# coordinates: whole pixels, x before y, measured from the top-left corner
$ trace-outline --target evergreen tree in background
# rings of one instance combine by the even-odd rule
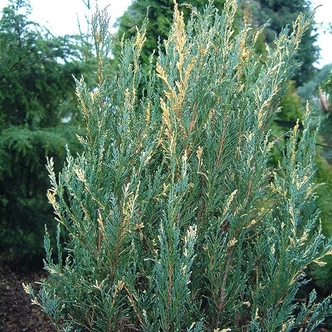
[[[30,8],[28,1],[14,0],[3,10],[0,22],[0,244],[0,250],[12,253],[17,257],[41,255],[44,224],[50,224],[53,219],[53,214],[45,196],[47,188],[46,156],[51,156],[55,158],[57,168],[61,169],[65,154],[65,146],[69,145],[73,151],[79,151],[79,144],[75,136],[78,118],[76,110],[75,84],[72,75],[80,76],[85,69],[85,63],[82,59],[82,52],[79,39],[70,36],[55,37],[28,19]],[[61,123],[61,119],[67,117],[72,119],[70,123]]]
[[[313,9],[310,5],[310,1],[306,0],[256,0],[250,3],[250,7],[257,22],[260,25],[268,23],[267,27],[264,32],[267,44],[271,45],[284,27],[291,24],[290,23],[301,13],[308,15]],[[298,55],[299,60],[302,64],[296,72],[293,78],[298,86],[302,85],[306,82],[311,80],[316,71],[315,67],[312,65],[319,59],[319,48],[315,44],[317,40],[317,34],[313,24],[311,25],[304,35],[302,39]]]

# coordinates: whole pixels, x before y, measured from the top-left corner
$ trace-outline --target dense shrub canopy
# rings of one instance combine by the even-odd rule
[[[148,76],[144,75],[139,60],[145,37],[145,27],[137,31],[136,38],[122,42],[121,62],[114,77],[104,76],[103,64],[108,61],[100,41],[99,88],[91,93],[82,80],[77,83],[77,93],[87,135],[80,137],[85,152],[75,157],[69,154],[63,171],[57,177],[51,159],[48,164],[51,182],[48,198],[54,209],[58,224],[57,251],[55,264],[48,234],[45,239],[47,257],[45,267],[49,273],[49,279],[43,281],[43,288],[34,301],[43,307],[59,329],[66,331],[123,331],[133,329],[144,331],[288,331],[302,328],[311,332],[331,311],[329,297],[321,303],[315,303],[315,292],[311,293],[309,299],[298,299],[298,290],[305,281],[305,270],[308,264],[317,262],[331,250],[331,245],[315,227],[320,213],[316,209],[313,160],[315,151],[315,133],[310,131],[310,110],[306,111],[303,122],[303,132],[299,133],[299,123],[294,127],[278,169],[269,169],[268,162],[274,142],[269,140],[270,127],[296,62],[295,57],[301,38],[311,21],[300,15],[291,30],[283,30],[273,49],[268,49],[264,65],[257,58],[254,45],[260,34],[253,31],[249,21],[237,35],[232,29],[237,8],[236,1],[228,0],[221,15],[210,4],[201,15],[196,11],[186,27],[176,4],[173,25],[155,66],[151,66]],[[63,228],[70,234],[64,246],[58,241]],[[105,31],[105,12],[101,12],[98,31]]]

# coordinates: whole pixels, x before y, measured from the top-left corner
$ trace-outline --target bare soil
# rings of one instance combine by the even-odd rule
[[[32,305],[30,296],[26,294],[21,283],[32,284],[34,288],[38,289],[39,285],[35,282],[46,277],[45,272],[41,271],[36,271],[34,272],[21,270],[16,262],[5,260],[0,257],[0,331],[5,332],[56,332],[56,330],[49,318],[41,310],[38,306]]]

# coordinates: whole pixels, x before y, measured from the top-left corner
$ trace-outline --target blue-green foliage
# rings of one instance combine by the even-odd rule
[[[82,79],[77,84],[77,95],[87,134],[80,138],[85,151],[76,157],[69,155],[60,176],[55,175],[52,159],[48,164],[51,182],[48,197],[54,209],[60,230],[65,229],[70,236],[64,245],[57,241],[58,252],[66,251],[66,257],[58,263],[53,262],[48,234],[45,243],[47,258],[45,265],[50,277],[43,281],[42,294],[33,298],[50,316],[58,328],[67,331],[123,331],[137,328],[141,331],[203,331],[207,330],[290,331],[297,329],[312,331],[331,312],[330,297],[317,304],[315,292],[307,299],[298,299],[298,291],[305,282],[305,268],[313,262],[320,263],[323,256],[331,250],[331,243],[315,228],[319,215],[316,205],[314,177],[315,133],[310,132],[310,109],[306,110],[301,134],[297,124],[290,136],[283,160],[277,170],[270,170],[268,166],[273,144],[269,139],[271,126],[279,107],[279,102],[296,63],[294,59],[300,39],[310,22],[300,16],[294,24],[293,33],[285,29],[276,42],[276,48],[267,51],[265,63],[262,67],[255,54],[255,43],[259,34],[253,34],[249,23],[238,35],[233,35],[233,21],[237,8],[236,1],[226,1],[225,10],[219,16],[210,3],[202,14],[195,14],[186,28],[181,14],[175,6],[173,26],[155,67],[151,67],[149,77],[144,76],[138,59],[144,40],[144,25],[133,40],[123,42],[120,68],[114,77],[104,76],[101,66],[98,89],[90,92]]]

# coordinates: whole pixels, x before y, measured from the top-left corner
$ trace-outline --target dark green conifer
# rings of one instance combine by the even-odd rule
[[[80,147],[75,135],[78,131],[78,116],[73,75],[80,76],[84,69],[85,63],[81,61],[81,53],[79,39],[70,36],[56,37],[29,19],[30,10],[29,1],[11,0],[8,6],[3,9],[0,21],[0,217],[0,250],[29,262],[37,256],[41,265],[44,225],[50,225],[53,218],[52,210],[45,196],[48,187],[47,172],[45,168],[46,156],[54,157],[57,170],[61,169],[66,153],[66,144],[74,151],[78,151]],[[61,123],[62,119],[71,116],[71,123]]]

